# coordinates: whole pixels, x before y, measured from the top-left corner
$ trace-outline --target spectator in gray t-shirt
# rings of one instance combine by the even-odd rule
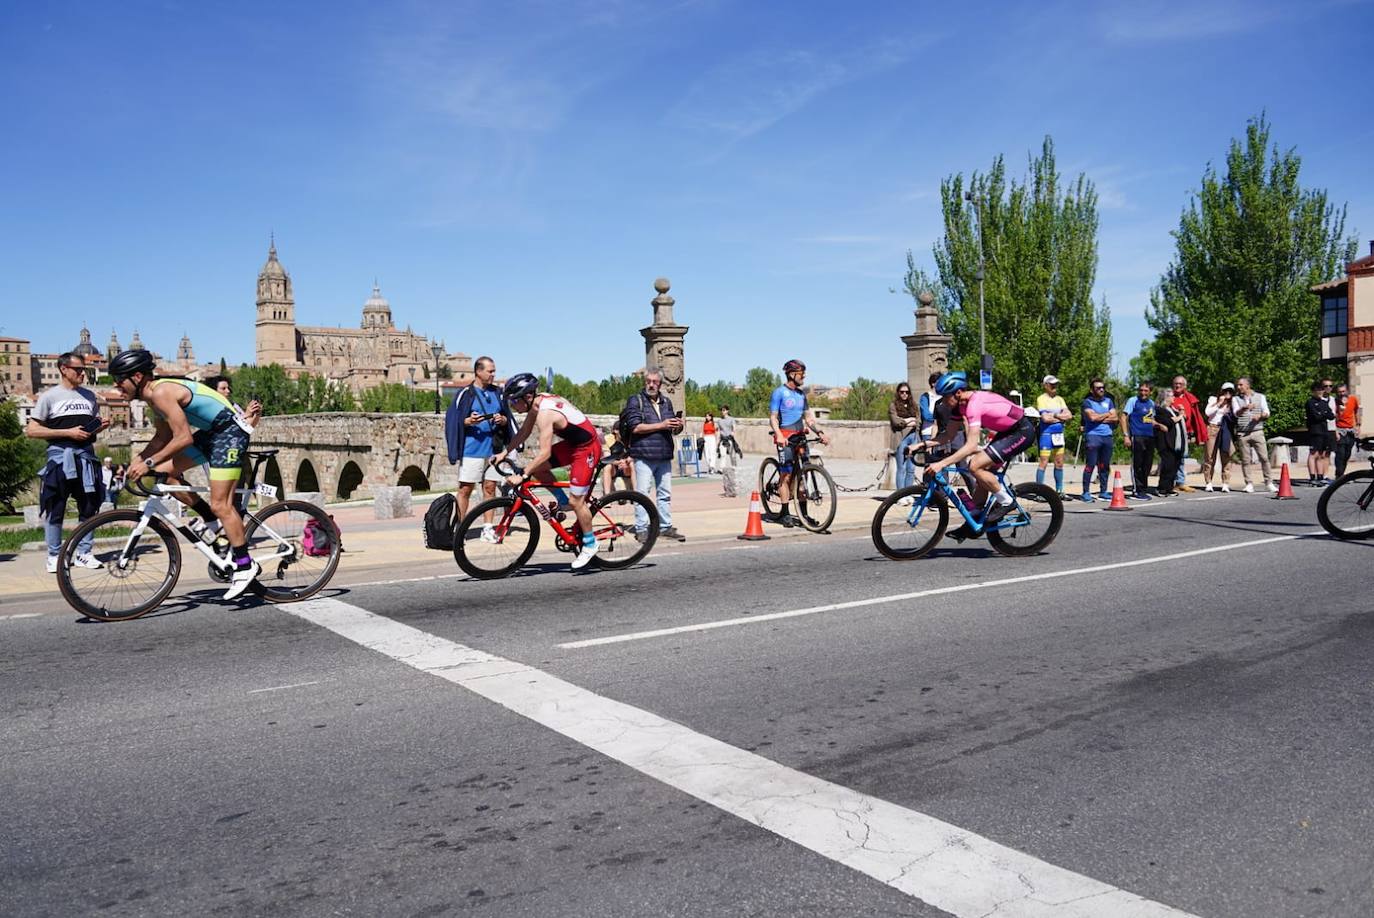
[[[720,405],[720,416],[715,422],[719,438],[719,448],[727,457],[733,455],[738,459],[742,459],[743,454],[735,438],[734,433],[736,421],[730,414],[728,405]]]
[[[39,394],[25,432],[28,437],[47,441],[47,463],[41,473],[40,511],[46,515],[45,532],[48,552],[47,571],[56,574],[62,545],[63,522],[68,500],[75,499],[80,520],[85,521],[96,514],[104,497],[101,469],[94,448],[97,435],[109,426],[109,421],[100,419],[98,401],[94,393],[80,384],[84,380],[85,362],[82,356],[69,352],[58,356],[60,383]],[[93,532],[79,544],[72,564],[96,569],[102,566],[92,555],[94,536]]]

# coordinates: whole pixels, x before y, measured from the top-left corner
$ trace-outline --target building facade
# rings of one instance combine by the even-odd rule
[[[1362,403],[1374,400],[1374,241],[1370,241],[1369,254],[1346,265],[1346,276],[1311,288],[1321,298],[1322,314],[1322,361],[1328,363],[1344,363],[1351,392],[1359,397]],[[1359,433],[1363,436],[1374,434],[1374,411],[1366,409]]]
[[[434,344],[424,335],[396,328],[390,305],[376,284],[362,307],[361,322],[356,328],[304,326],[296,325],[293,281],[279,260],[274,240],[257,281],[256,314],[256,363],[260,366],[279,364],[293,377],[307,373],[320,375],[358,391],[383,383],[406,383],[414,379],[425,379],[435,371]],[[463,385],[472,378],[472,359],[464,353],[448,353],[445,348],[440,365],[446,365],[452,381]]]
[[[0,397],[29,395],[33,394],[30,342],[27,338],[0,337]]]

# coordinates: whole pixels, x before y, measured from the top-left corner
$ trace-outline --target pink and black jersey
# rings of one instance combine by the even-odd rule
[[[962,408],[962,414],[967,426],[977,426],[996,433],[1002,433],[1008,431],[1021,421],[1024,415],[1024,409],[1004,397],[993,392],[979,390],[974,392]]]

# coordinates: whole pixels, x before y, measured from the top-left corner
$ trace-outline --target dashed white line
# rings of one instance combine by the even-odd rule
[[[43,613],[16,613],[7,615],[0,616],[0,621],[9,620],[14,620],[41,617]]]
[[[302,687],[320,684],[318,680],[299,683],[263,688],[248,691],[246,694],[253,694],[282,691]]]
[[[1308,533],[1285,535],[1146,558],[979,582],[967,583],[918,591],[822,605],[780,612],[754,615],[589,639],[559,644],[558,648],[575,649],[663,637],[722,628],[756,624],[835,611],[1044,580],[1084,575],[1165,562],[1191,557],[1322,535],[1322,530]]]
[[[461,645],[333,599],[314,599],[283,607],[288,612],[423,672],[445,679],[663,783],[961,918],[994,914],[1011,918],[1090,918],[1109,914],[1115,918],[1175,918],[1186,913],[1046,862],[930,816],[806,774],[699,733],[647,711],[600,696],[535,668]]]

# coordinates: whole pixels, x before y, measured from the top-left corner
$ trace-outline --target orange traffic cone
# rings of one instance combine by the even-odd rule
[[[1274,499],[1285,500],[1300,499],[1293,491],[1287,462],[1282,465],[1279,485],[1279,489]]]
[[[1121,479],[1120,470],[1114,472],[1114,485],[1110,505],[1105,509],[1113,511],[1129,511],[1134,509],[1127,504]]]
[[[762,518],[762,506],[758,490],[754,490],[751,494],[749,510],[745,532],[736,539],[748,541],[767,540],[771,537],[763,533]]]

